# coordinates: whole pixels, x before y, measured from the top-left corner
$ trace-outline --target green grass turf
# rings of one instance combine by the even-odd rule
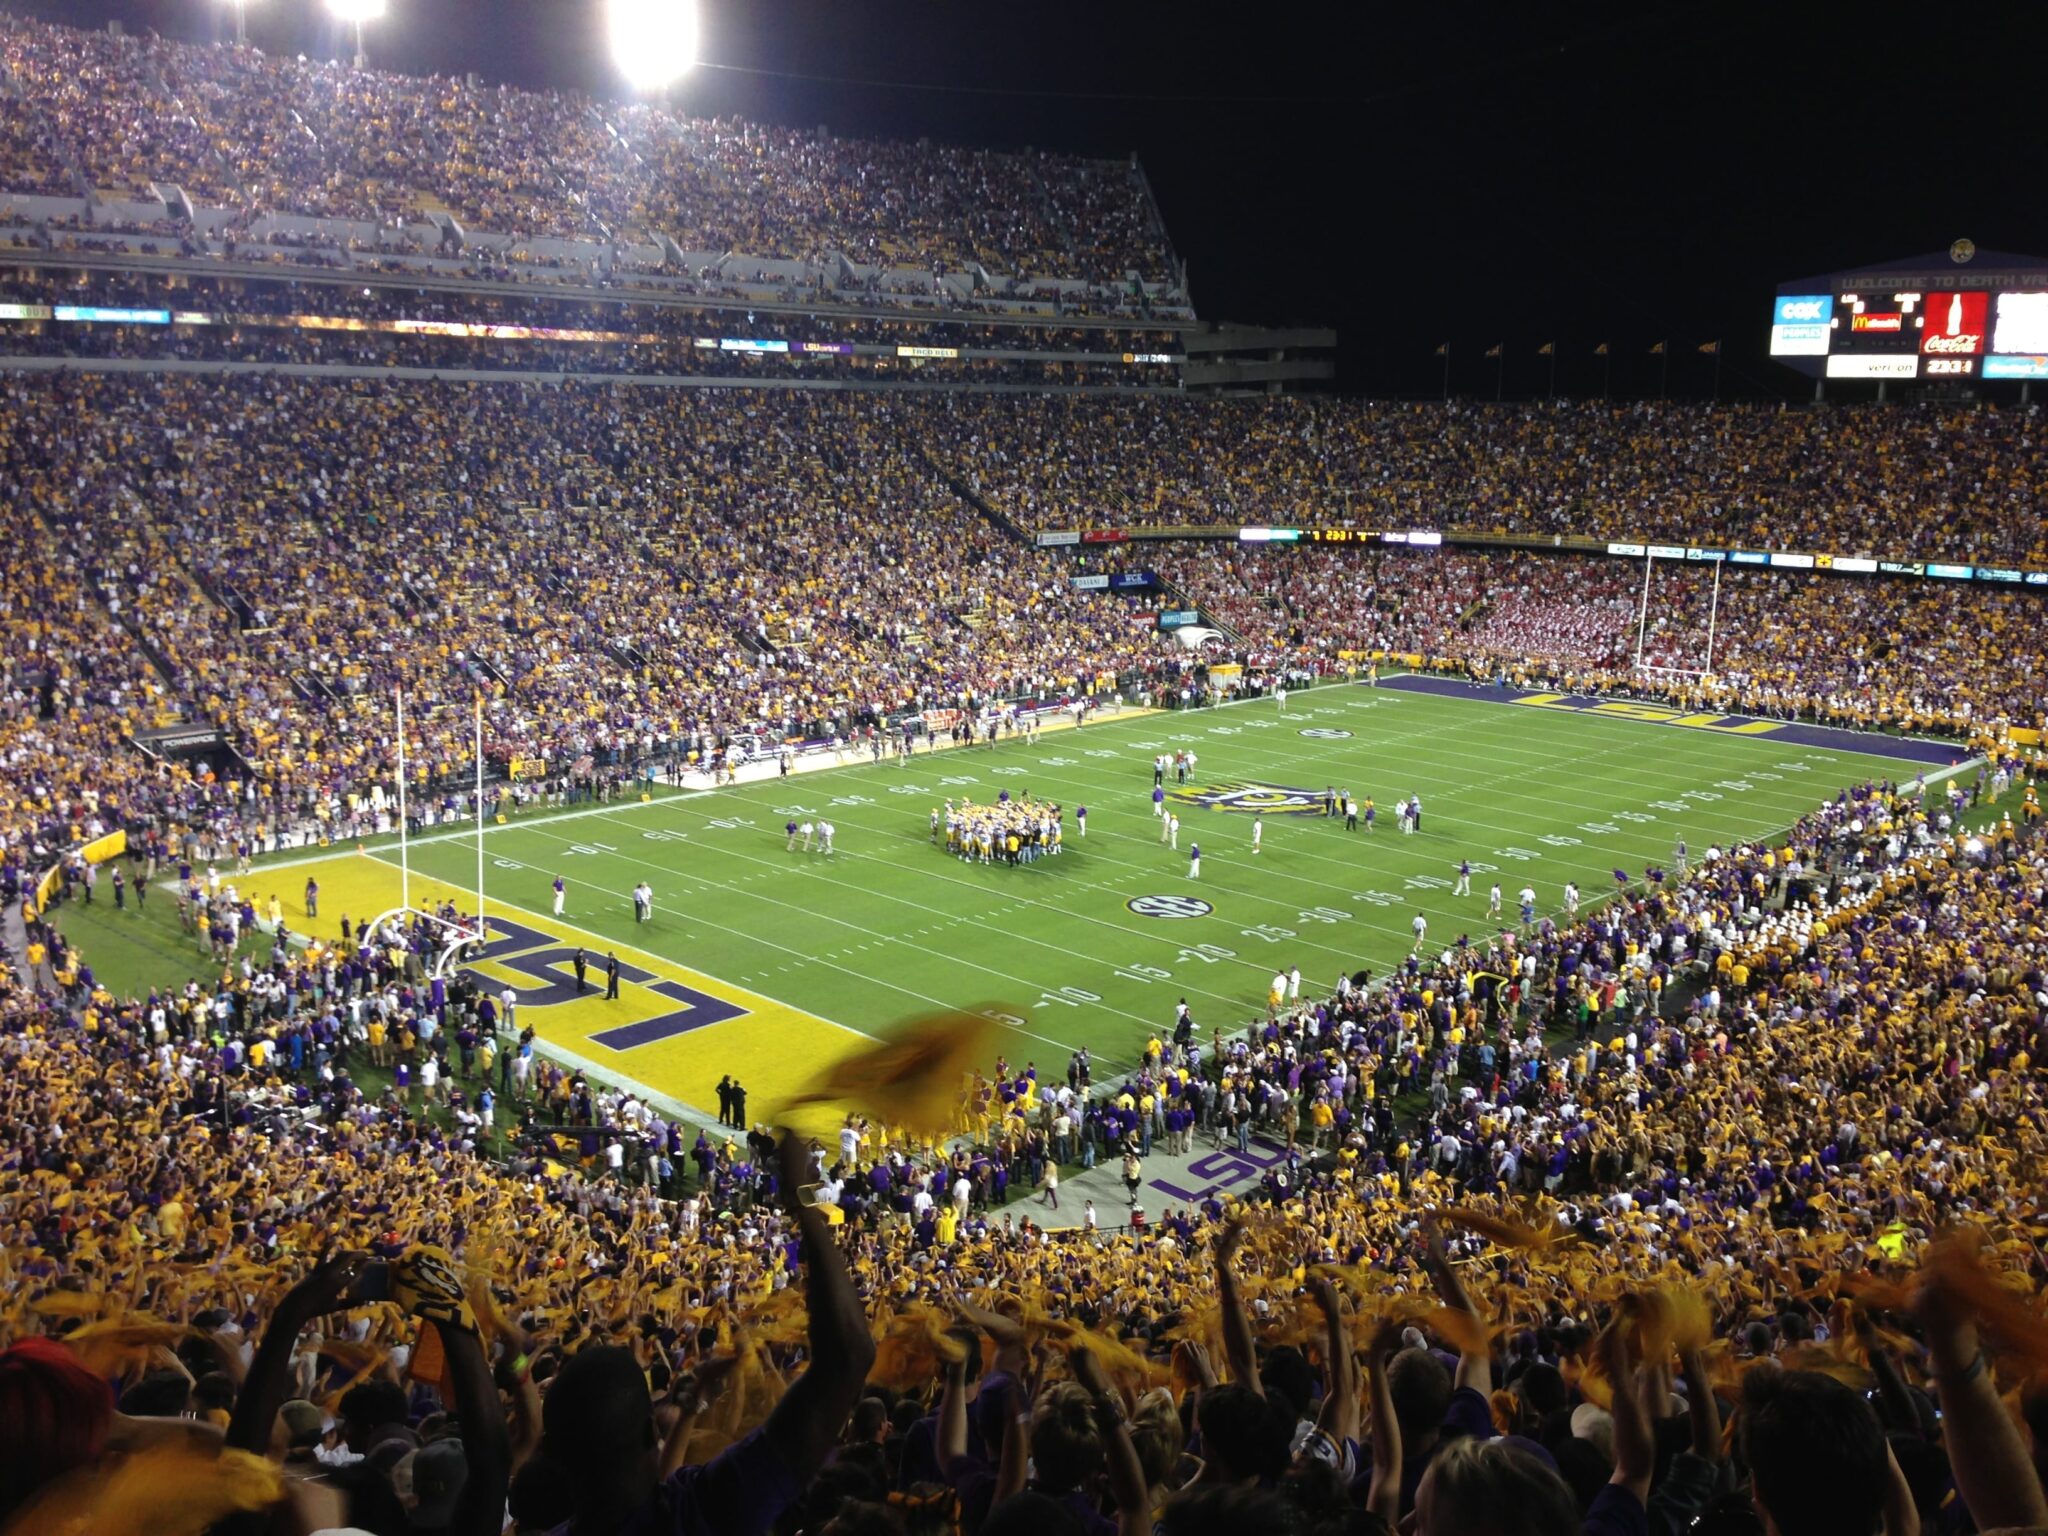
[[[176,897],[166,889],[156,888],[139,908],[131,889],[125,912],[112,904],[110,885],[103,868],[96,899],[90,906],[77,899],[55,906],[51,919],[69,942],[79,947],[97,979],[117,997],[144,997],[153,988],[181,988],[189,979],[211,986],[220,970],[176,920]],[[245,936],[237,951],[263,961],[272,951],[268,935]],[[137,867],[123,858],[123,872],[132,877]]]
[[[908,765],[872,764],[490,829],[488,894],[545,913],[555,873],[570,881],[572,922],[863,1031],[939,1007],[990,1006],[1017,1037],[1008,1054],[1055,1070],[1082,1043],[1110,1062],[1128,1061],[1185,996],[1204,1032],[1259,1015],[1273,969],[1299,965],[1309,989],[1365,965],[1382,974],[1409,951],[1413,915],[1425,913],[1432,947],[1497,928],[1485,919],[1487,887],[1498,878],[1510,921],[1518,889],[1533,883],[1543,912],[1560,908],[1564,881],[1577,880],[1587,910],[1614,890],[1611,870],[1667,863],[1681,834],[1693,852],[1777,831],[1844,785],[1922,771],[1912,762],[1599,717],[1340,685],[1294,695],[1284,716],[1269,699],[1230,709],[1114,720],[994,749],[955,749]],[[1263,852],[1252,855],[1248,814],[1184,808],[1180,852],[1162,846],[1150,803],[1152,754],[1182,746],[1200,754],[1195,783],[1250,781],[1374,796],[1382,813],[1371,837],[1320,817],[1266,816]],[[968,865],[929,843],[929,813],[947,795],[990,800],[1004,787],[1068,807],[1067,852],[1023,867]],[[453,834],[414,843],[415,867],[461,886],[475,884],[474,842]],[[817,814],[836,823],[839,851],[829,858],[785,851],[784,822]],[[1214,912],[1185,920],[1141,917],[1127,903],[1151,895],[1200,897]],[[1424,831],[1404,838],[1393,826],[1392,803],[1413,791],[1424,796]],[[644,878],[656,891],[656,921],[636,929],[628,892]],[[1448,889],[1461,857],[1474,861],[1473,896],[1456,899]],[[1203,878],[1189,879],[1187,844],[1203,844]],[[1071,810],[1088,806],[1089,837],[1076,835]]]

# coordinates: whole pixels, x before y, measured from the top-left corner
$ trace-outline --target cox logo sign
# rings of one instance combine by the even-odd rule
[[[1781,296],[1775,300],[1774,324],[1802,324],[1825,323],[1831,318],[1831,300],[1826,296]]]

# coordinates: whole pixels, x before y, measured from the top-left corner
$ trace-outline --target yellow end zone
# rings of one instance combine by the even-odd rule
[[[518,992],[517,1024],[535,1029],[541,1049],[561,1062],[584,1067],[597,1077],[636,1087],[715,1117],[718,1079],[729,1073],[746,1086],[749,1121],[775,1123],[787,1102],[831,1066],[866,1043],[866,1036],[818,1016],[552,917],[487,897],[491,928],[491,955],[467,969]],[[339,939],[342,916],[359,925],[401,904],[400,871],[379,855],[352,853],[256,871],[241,882],[265,913],[273,891],[283,904],[287,928],[331,941]],[[451,901],[468,912],[476,894],[414,872],[410,883],[415,906]],[[792,1116],[799,1128],[822,1135],[839,1122],[828,1108],[806,1107]],[[621,965],[620,998],[604,999],[606,956],[615,952]],[[580,945],[587,953],[588,992],[576,996],[572,953]],[[317,881],[319,917],[308,918],[303,902],[307,879]]]

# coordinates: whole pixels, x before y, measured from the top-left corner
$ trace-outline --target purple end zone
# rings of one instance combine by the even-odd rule
[[[1771,732],[1747,738],[1946,767],[1966,760],[1970,754],[1964,744],[1896,736],[1759,717],[1728,715],[1716,718],[1733,726],[1759,721],[1776,727]],[[1556,691],[1506,688],[1454,679],[1410,674],[1381,681],[1380,688],[1507,705]],[[1563,695],[1561,705],[1580,709],[1607,702],[1653,702],[1659,701],[1615,700],[1603,696]]]

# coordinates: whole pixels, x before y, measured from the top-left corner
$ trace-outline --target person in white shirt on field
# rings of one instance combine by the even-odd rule
[[[1167,819],[1170,847],[1176,850],[1178,845],[1177,840],[1181,824],[1177,814],[1169,813]]]
[[[828,821],[821,820],[818,824],[818,829],[820,841],[820,851],[827,855],[833,853],[833,841],[836,834],[836,827]]]
[[[799,831],[802,849],[807,853],[813,851],[815,827],[813,822],[806,820],[800,824]]]
[[[1500,884],[1496,881],[1490,886],[1489,903],[1487,914],[1488,918],[1497,918],[1501,915],[1502,892]]]
[[[1285,713],[1285,709],[1287,697],[1287,692],[1284,686],[1276,686],[1275,695],[1279,713]]]
[[[1286,972],[1276,972],[1272,979],[1269,989],[1269,1019],[1276,1017],[1287,996],[1288,978]]]
[[[1564,899],[1568,917],[1575,920],[1577,914],[1580,898],[1579,888],[1572,882],[1566,882],[1564,889]]]
[[[1410,924],[1414,935],[1414,943],[1412,952],[1419,952],[1426,938],[1427,926],[1427,920],[1425,914],[1417,913]]]
[[[1263,827],[1262,815],[1255,814],[1252,830],[1252,851],[1255,855],[1259,853],[1262,839]]]
[[[1290,1001],[1298,1001],[1300,996],[1301,980],[1301,973],[1299,967],[1295,966],[1288,972],[1288,995]]]

